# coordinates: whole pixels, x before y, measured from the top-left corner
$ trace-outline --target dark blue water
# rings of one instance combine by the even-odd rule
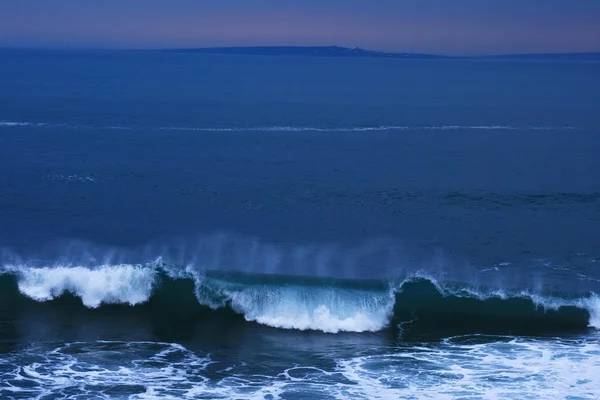
[[[276,398],[592,398],[598,397],[600,294],[600,73],[598,62],[344,59],[187,55],[131,52],[51,52],[5,51],[0,52],[0,305],[0,396],[8,398]]]

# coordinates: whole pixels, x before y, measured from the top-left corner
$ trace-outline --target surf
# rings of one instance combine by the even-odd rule
[[[184,313],[187,317],[200,319],[236,315],[237,319],[274,328],[331,333],[350,332],[360,333],[392,330],[406,333],[431,332],[504,334],[508,333],[545,334],[561,331],[581,331],[591,328],[600,329],[600,298],[596,293],[548,295],[525,291],[513,292],[471,286],[455,282],[441,281],[422,273],[414,273],[403,279],[344,279],[195,269],[190,267],[176,268],[156,263],[142,265],[124,264],[89,266],[70,266],[62,265],[39,267],[23,265],[6,265],[0,277],[0,285],[7,302],[37,304],[44,303],[59,309],[75,301],[90,312],[110,306],[129,307],[134,312]]]

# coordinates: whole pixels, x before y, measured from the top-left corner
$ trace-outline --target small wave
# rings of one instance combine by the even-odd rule
[[[47,126],[47,124],[43,123],[26,122],[12,121],[0,121],[0,127],[14,127],[35,126],[39,126],[37,127]]]
[[[40,302],[51,301],[67,294],[78,297],[85,307],[96,308],[104,304],[119,304],[136,305],[148,302],[155,298],[182,309],[198,307],[215,310],[229,309],[250,321],[277,328],[304,330],[316,330],[331,333],[377,331],[400,324],[404,331],[412,329],[452,329],[467,333],[483,331],[490,334],[516,330],[549,331],[564,329],[583,329],[588,326],[600,329],[600,298],[594,294],[582,297],[543,296],[527,292],[510,293],[499,290],[486,290],[439,282],[422,274],[415,274],[399,282],[331,279],[290,276],[261,275],[227,272],[170,271],[163,266],[149,265],[104,265],[92,268],[77,266],[35,267],[25,266],[5,266],[5,274],[16,279],[16,286],[21,294]],[[173,303],[187,290],[190,297],[182,303]]]
[[[21,127],[35,127],[54,128],[59,127],[67,129],[90,129],[113,130],[126,130],[133,129],[133,126],[113,125],[79,125],[64,123],[33,122],[15,121],[0,121],[0,128]]]
[[[299,126],[273,126],[251,127],[214,128],[196,127],[188,127],[172,126],[158,128],[162,130],[187,131],[212,132],[253,132],[257,131],[268,132],[359,132],[382,131],[404,131],[427,130],[531,130],[572,130],[577,128],[571,127],[529,126],[489,125],[445,125],[429,126],[407,125],[402,126],[398,125],[385,125],[383,126],[333,127]]]
[[[167,131],[224,132],[222,133],[231,132],[360,132],[383,131],[417,131],[422,130],[443,131],[466,130],[489,130],[512,131],[543,130],[569,130],[582,129],[570,126],[527,126],[505,125],[393,125],[367,126],[345,126],[333,127],[311,126],[266,126],[244,127],[206,127],[184,126],[165,126],[151,127],[128,125],[77,125],[65,123],[32,122],[16,121],[0,121],[0,127],[10,128],[11,127],[61,127],[67,129],[88,129],[111,130],[150,129],[155,129]]]
[[[97,180],[94,176],[82,174],[73,174],[69,175],[65,174],[55,174],[57,173],[48,175],[49,179],[57,181],[71,182],[75,182],[90,183],[97,182]]]

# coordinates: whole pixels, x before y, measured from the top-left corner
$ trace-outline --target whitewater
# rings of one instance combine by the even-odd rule
[[[90,266],[62,265],[35,267],[24,265],[4,265],[1,273],[16,279],[20,294],[39,302],[48,302],[69,294],[79,298],[83,306],[93,309],[109,304],[140,305],[149,301],[165,280],[192,280],[195,297],[199,304],[214,310],[229,308],[247,320],[275,328],[320,331],[328,333],[347,332],[374,332],[388,328],[393,320],[399,326],[414,321],[400,319],[406,309],[425,313],[430,303],[440,308],[433,313],[457,312],[451,301],[462,300],[489,312],[494,310],[495,304],[507,308],[495,316],[500,324],[503,319],[517,324],[519,319],[535,317],[547,322],[550,330],[556,329],[555,321],[581,328],[582,322],[569,315],[568,309],[580,309],[587,315],[585,323],[591,327],[600,329],[600,297],[592,292],[585,295],[558,297],[525,290],[512,291],[474,287],[454,282],[441,282],[421,271],[414,272],[401,280],[381,280],[321,279],[299,276],[271,275],[199,270],[191,266],[173,269],[158,260],[144,265],[123,264]],[[521,310],[511,310],[514,301],[522,301]],[[513,312],[518,319],[510,321]],[[185,308],[191,304],[179,304]],[[467,317],[470,311],[462,311]]]

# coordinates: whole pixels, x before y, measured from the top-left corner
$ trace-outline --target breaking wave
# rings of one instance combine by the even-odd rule
[[[66,292],[72,293],[78,296],[86,307],[96,308],[105,303],[123,303],[134,305],[147,301],[151,295],[155,280],[155,270],[128,265],[110,265],[92,269],[81,267],[66,267],[13,269],[19,278],[18,286],[21,293],[37,301],[48,301],[60,296]]]
[[[390,328],[404,331],[417,330],[429,330],[474,333],[530,332],[540,334],[562,330],[579,330],[591,327],[600,329],[600,297],[593,293],[582,296],[545,296],[524,291],[511,293],[440,282],[424,275],[414,274],[402,280],[380,280],[340,279],[217,271],[198,271],[190,268],[172,269],[160,264],[144,265],[120,264],[91,267],[69,266],[35,267],[23,265],[6,265],[0,279],[0,290],[11,295],[16,305],[20,301],[47,302],[61,308],[61,299],[67,297],[78,298],[85,307],[94,309],[116,304],[146,312],[149,304],[168,313],[184,310],[198,318],[210,318],[211,314],[225,312],[241,316],[245,320],[276,328],[321,331],[331,333],[344,332],[372,332]]]

